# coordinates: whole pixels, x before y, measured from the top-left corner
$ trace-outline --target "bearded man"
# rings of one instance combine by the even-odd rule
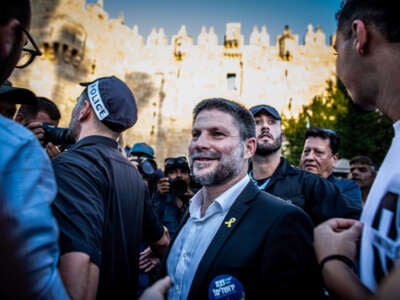
[[[334,184],[319,176],[303,170],[293,167],[285,158],[281,156],[281,147],[285,136],[282,130],[281,119],[280,114],[271,106],[262,104],[249,108],[255,120],[257,145],[255,153],[251,159],[249,175],[254,184],[259,188],[303,208],[310,216],[316,225],[334,216],[338,217],[358,219],[360,215],[362,208],[361,204],[357,205],[343,194],[340,191]]]
[[[303,296],[308,299],[320,299],[322,295],[320,276],[312,246],[312,221],[303,210],[270,194],[262,192],[251,182],[247,173],[249,159],[254,153],[256,148],[255,127],[254,120],[250,112],[242,105],[226,99],[204,99],[194,109],[192,137],[189,147],[190,168],[194,179],[203,186],[191,200],[187,213],[173,243],[166,260],[166,270],[174,284],[168,291],[168,299],[216,299],[223,294],[226,298],[237,299],[258,299],[260,291],[265,299],[291,299]]]

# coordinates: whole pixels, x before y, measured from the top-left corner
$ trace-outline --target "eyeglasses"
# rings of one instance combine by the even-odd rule
[[[30,64],[32,63],[36,56],[38,56],[42,55],[42,53],[37,46],[32,37],[26,29],[21,26],[22,33],[23,32],[26,36],[28,41],[29,42],[27,43],[32,45],[34,49],[26,48],[28,47],[23,47],[22,52],[21,50],[21,55],[17,64],[16,67],[17,68],[21,69],[26,67]]]
[[[171,158],[166,158],[164,162],[164,164],[165,168],[180,167],[187,167],[188,165],[188,163],[186,157],[182,156],[179,157]]]

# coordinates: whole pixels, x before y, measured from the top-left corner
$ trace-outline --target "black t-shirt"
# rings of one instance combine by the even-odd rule
[[[115,296],[122,295],[136,295],[136,286],[138,274],[138,268],[139,246],[142,239],[150,243],[159,240],[163,233],[163,228],[151,206],[148,190],[141,176],[136,169],[118,150],[117,144],[114,140],[100,136],[91,136],[81,140],[66,151],[57,156],[53,162],[58,188],[58,193],[55,201],[52,206],[53,212],[58,222],[60,230],[59,242],[61,255],[70,252],[76,251],[88,254],[93,262],[100,268],[100,278],[98,292],[98,298],[107,298],[109,294]]]

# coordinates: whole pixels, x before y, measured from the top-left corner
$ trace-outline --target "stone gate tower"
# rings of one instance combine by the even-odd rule
[[[204,26],[195,38],[189,34],[190,28],[183,27],[169,39],[162,28],[154,28],[147,38],[139,33],[140,24],[130,28],[126,26],[122,14],[116,19],[110,19],[103,7],[103,1],[87,5],[85,0],[34,0],[32,33],[44,54],[36,59],[32,66],[22,71],[16,70],[11,79],[14,85],[30,88],[38,95],[48,97],[57,103],[62,113],[61,127],[68,124],[72,108],[82,89],[77,83],[103,76],[114,75],[124,80],[132,89],[138,101],[138,123],[124,135],[124,140],[129,147],[136,142],[144,141],[154,146],[160,165],[167,156],[187,155],[187,146],[190,138],[192,109],[199,100],[210,97],[223,97],[238,101],[249,107],[259,103],[267,103],[273,105],[282,113],[295,115],[303,104],[309,103],[314,96],[324,93],[327,79],[335,79],[335,59],[331,45],[325,45],[325,35],[320,28],[309,25],[304,37],[304,44],[300,44],[298,34],[292,33],[288,25],[277,38],[275,47],[269,43],[271,39],[266,26],[255,26],[249,37],[242,36],[240,23],[227,23],[224,37],[217,37],[213,27]],[[287,110],[290,101],[292,110]]]

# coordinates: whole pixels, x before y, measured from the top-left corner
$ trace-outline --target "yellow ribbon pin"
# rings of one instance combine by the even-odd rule
[[[236,220],[236,218],[232,217],[230,220],[226,221],[225,222],[225,223],[229,229]]]

